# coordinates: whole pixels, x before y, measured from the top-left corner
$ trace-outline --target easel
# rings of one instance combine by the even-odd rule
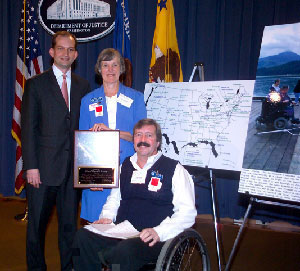
[[[209,170],[210,174],[210,180],[211,190],[212,202],[213,210],[214,222],[215,232],[216,244],[218,261],[219,271],[221,271],[222,270],[221,265],[220,255],[219,238],[218,225],[218,221],[216,209],[216,202],[214,186],[214,177],[212,171],[212,169]]]
[[[212,169],[209,169],[210,182],[211,192],[212,202],[214,221],[215,232],[216,244],[218,261],[219,271],[221,271],[220,251],[219,244],[218,224],[218,221],[216,207],[216,200],[215,193],[214,182],[215,182],[213,174]],[[199,77],[200,81],[204,81],[204,63],[200,62],[196,62],[194,65],[194,67],[192,73],[190,77],[189,82],[192,82],[193,79],[195,74],[195,72],[198,68]]]
[[[238,233],[236,238],[232,249],[227,263],[225,269],[225,271],[229,271],[230,270],[230,266],[232,262],[235,252],[240,240],[246,221],[248,218],[250,212],[253,205],[253,203],[258,203],[272,205],[286,207],[291,208],[295,208],[300,210],[300,206],[296,205],[282,203],[274,201],[272,201],[260,200],[253,196],[251,196],[250,199],[248,207],[245,213],[242,225],[241,225]]]
[[[192,82],[193,79],[195,74],[196,69],[198,69],[199,79],[200,81],[204,81],[204,63],[200,62],[196,62],[194,65],[194,67],[190,78],[188,82]]]

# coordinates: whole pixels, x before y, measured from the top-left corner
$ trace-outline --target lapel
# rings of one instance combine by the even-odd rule
[[[76,79],[72,71],[71,73],[71,81],[70,98],[70,112],[73,112],[74,111],[75,101],[78,99],[77,94],[78,96],[77,86],[78,85],[76,81]]]
[[[127,108],[119,103],[118,101],[117,103],[117,107],[116,122],[116,126],[119,130],[121,126],[122,128],[122,123],[124,120],[124,116],[125,118],[128,113],[128,108]],[[121,83],[120,83],[119,87],[118,96],[118,98],[121,93],[126,96],[126,91]]]
[[[59,86],[56,78],[53,72],[52,68],[51,67],[48,71],[49,77],[49,84],[47,84],[47,85],[52,93],[54,97],[57,101],[59,105],[60,106],[64,108],[68,111],[68,109],[64,99],[62,95],[61,90]]]
[[[75,73],[71,72],[71,80],[70,99],[70,110],[71,118],[76,118],[76,116],[79,116],[80,107],[82,95],[83,93],[81,88],[82,84],[80,82],[79,78]]]

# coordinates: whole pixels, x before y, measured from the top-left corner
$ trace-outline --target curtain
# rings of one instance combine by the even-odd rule
[[[184,81],[188,81],[193,69],[195,62],[204,62],[205,81],[220,80],[255,79],[256,70],[263,30],[265,25],[293,23],[300,22],[300,0],[295,0],[173,0],[177,35]],[[15,72],[18,31],[22,0],[0,0],[1,14],[0,72],[1,76],[0,112],[0,193],[5,196],[12,196],[14,192],[15,143],[10,134],[14,99]],[[129,0],[132,60],[133,68],[133,88],[143,92],[144,86],[148,81],[148,72],[151,56],[151,49],[156,17],[156,0]],[[97,87],[94,66],[98,55],[101,50],[108,47],[112,47],[113,33],[98,40],[87,43],[80,43],[78,48],[79,54],[75,72],[87,79],[93,88]],[[220,217],[240,217],[246,206],[237,194],[238,181],[229,177],[224,179],[217,178],[217,190],[220,203]],[[209,188],[196,187],[198,211],[204,213],[211,213],[211,202]],[[50,57],[48,53],[52,37],[39,25],[39,32],[45,70],[50,66]],[[38,0],[31,0],[37,9]]]

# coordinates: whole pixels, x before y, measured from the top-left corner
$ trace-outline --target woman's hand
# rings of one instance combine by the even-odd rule
[[[96,123],[98,124],[94,124],[92,128],[91,128],[88,130],[95,131],[104,131],[113,130],[111,129],[104,124],[102,123]],[[134,141],[133,140],[133,138],[130,132],[122,131],[120,131],[120,138],[130,142]]]
[[[92,128],[91,128],[88,130],[94,131],[98,131],[109,130],[113,130],[111,129],[104,124],[102,123],[96,123],[98,124],[94,124]]]
[[[91,224],[111,224],[112,222],[112,220],[107,218],[102,218],[100,219],[95,221]]]
[[[96,123],[98,124],[94,124],[92,128],[91,128],[88,130],[95,131],[103,131],[114,130],[112,129],[111,129],[104,124],[102,123]],[[133,137],[131,133],[129,132],[124,131],[120,131],[120,138],[125,140],[131,142],[133,141]]]
[[[96,187],[94,188],[90,188],[91,191],[103,191],[103,190],[102,186],[100,189],[100,187]]]

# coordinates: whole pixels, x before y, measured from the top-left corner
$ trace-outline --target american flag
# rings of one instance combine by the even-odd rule
[[[21,137],[21,107],[22,97],[26,80],[35,75],[43,72],[43,65],[38,35],[37,26],[38,23],[34,7],[31,5],[29,0],[24,0],[21,15],[17,53],[16,77],[15,88],[15,99],[13,111],[12,130],[11,132],[13,137],[17,141],[16,150],[15,191],[18,195],[24,189],[25,181],[22,177],[22,162]]]

